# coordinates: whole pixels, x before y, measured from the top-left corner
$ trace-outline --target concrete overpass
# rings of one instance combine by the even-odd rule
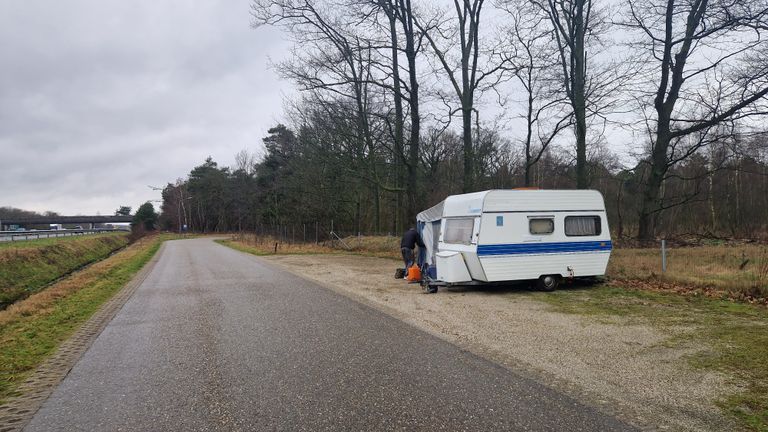
[[[69,225],[73,224],[84,225],[122,223],[129,223],[133,221],[133,216],[38,216],[34,217],[28,217],[0,219],[0,231],[12,225],[17,225],[26,227],[34,225],[66,224]]]

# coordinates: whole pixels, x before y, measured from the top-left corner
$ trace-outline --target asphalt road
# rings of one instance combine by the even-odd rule
[[[633,430],[630,426],[537,383],[443,341],[380,312],[244,254],[203,239],[168,242],[154,270],[45,403],[25,430],[154,431],[237,430],[481,430]]]

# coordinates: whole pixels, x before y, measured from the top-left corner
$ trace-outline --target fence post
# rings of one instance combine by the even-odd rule
[[[666,248],[666,240],[662,238],[661,242],[661,246],[662,264],[662,273],[666,272],[667,265]]]

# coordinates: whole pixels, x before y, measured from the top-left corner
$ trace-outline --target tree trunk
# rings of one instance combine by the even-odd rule
[[[374,209],[375,213],[374,218],[374,230],[376,235],[380,234],[381,229],[381,225],[380,214],[381,213],[380,206],[380,187],[377,182],[374,186]]]
[[[466,107],[466,103],[463,103],[462,113],[463,127],[463,187],[462,191],[466,193],[474,191],[474,160],[472,134],[472,111],[471,107]]]
[[[586,132],[587,130],[585,116],[585,111],[582,106],[582,110],[575,110],[576,122],[576,185],[577,189],[587,189],[589,186],[589,175],[587,167],[586,146]]]
[[[355,209],[355,233],[359,233],[361,228],[361,199],[360,194],[358,191]]]
[[[527,125],[525,143],[525,172],[524,187],[531,187],[531,173],[532,161],[531,148],[533,132],[533,103],[534,105],[533,93],[532,72],[533,68],[532,63],[529,67],[527,87],[528,91],[527,109],[526,118]]]
[[[624,231],[623,227],[622,202],[624,182],[622,178],[622,181],[618,184],[617,199],[617,236],[620,240],[623,237]]]
[[[402,170],[404,163],[404,127],[403,108],[399,68],[397,28],[397,19],[395,10],[389,8],[395,6],[391,4],[387,9],[390,27],[392,66],[393,75],[392,77],[394,89],[393,93],[395,108],[395,130],[394,134],[395,148],[395,187],[400,188],[403,184],[403,175]],[[399,189],[396,193],[395,226],[395,232],[401,232],[401,216],[403,212],[403,193]],[[377,234],[379,231],[379,225],[377,221]]]
[[[420,128],[420,122],[418,102],[418,86],[415,75],[411,80],[412,89],[411,98],[411,134],[409,146],[409,155],[407,187],[408,189],[408,200],[406,218],[406,224],[411,224],[415,219],[417,212],[417,206],[420,202],[419,198],[418,170],[419,166]]]
[[[644,189],[642,196],[642,203],[639,221],[638,234],[638,239],[644,241],[648,241],[653,239],[655,234],[655,215],[659,210],[660,205],[659,200],[659,195],[667,168],[667,150],[670,142],[670,138],[668,129],[663,127],[664,120],[660,119],[657,131],[657,140],[653,147],[651,158],[651,167],[649,177]]]
[[[576,185],[578,189],[585,189],[589,187],[589,176],[587,164],[586,149],[586,136],[587,132],[586,115],[586,82],[585,43],[583,9],[583,2],[581,6],[578,10],[577,19],[575,20],[576,30],[575,45],[573,54],[574,68],[572,72],[573,80],[573,104],[576,127]]]
[[[717,231],[717,218],[714,201],[714,173],[710,172],[708,176],[708,200],[710,215],[710,220],[711,230],[713,234]]]
[[[408,63],[410,89],[409,100],[411,127],[407,168],[407,195],[406,224],[414,223],[418,210],[417,206],[422,203],[419,197],[418,178],[420,143],[419,86],[417,72],[417,55],[415,42],[414,27],[410,0],[401,0],[401,17],[404,30],[405,44],[405,52]]]
[[[524,186],[526,187],[530,187],[531,185],[531,170],[532,166],[526,162],[525,167],[525,171]]]

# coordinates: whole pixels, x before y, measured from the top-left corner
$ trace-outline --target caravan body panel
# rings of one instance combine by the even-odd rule
[[[479,238],[477,254],[488,281],[497,281],[535,279],[543,275],[556,274],[565,277],[578,277],[604,275],[612,246],[604,210],[590,211],[546,210],[533,212],[521,211],[484,213],[481,222],[483,229]],[[600,234],[592,236],[567,236],[565,232],[565,220],[570,217],[600,217]],[[552,232],[544,234],[533,234],[530,229],[532,221],[552,221]]]

